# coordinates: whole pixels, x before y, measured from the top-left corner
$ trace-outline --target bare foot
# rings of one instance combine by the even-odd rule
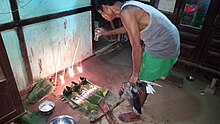
[[[127,123],[140,120],[141,118],[141,117],[133,112],[129,112],[127,113],[123,113],[118,116],[119,120],[120,120],[125,123]]]

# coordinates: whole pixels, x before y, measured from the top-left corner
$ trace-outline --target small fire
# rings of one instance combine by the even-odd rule
[[[82,74],[83,70],[82,66],[77,66],[77,69],[80,74],[81,72]]]
[[[71,78],[75,75],[74,74],[73,68],[69,67],[68,70],[69,75]]]
[[[59,77],[61,82],[61,84],[65,84],[64,75],[60,75]]]

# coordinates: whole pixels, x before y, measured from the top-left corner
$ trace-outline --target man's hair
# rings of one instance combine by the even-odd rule
[[[102,10],[103,11],[102,5],[104,5],[113,6],[117,1],[122,2],[127,1],[125,0],[94,0],[94,2],[96,10]]]

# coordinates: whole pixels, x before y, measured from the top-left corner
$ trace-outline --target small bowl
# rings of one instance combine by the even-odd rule
[[[67,115],[62,115],[60,116],[54,117],[54,118],[50,120],[47,124],[78,124],[76,120],[72,117]]]
[[[55,103],[51,101],[47,100],[43,102],[38,106],[38,108],[42,114],[43,114],[47,115],[52,114],[53,110],[55,106]]]

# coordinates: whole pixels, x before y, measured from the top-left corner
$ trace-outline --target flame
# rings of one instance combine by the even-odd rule
[[[82,74],[83,70],[82,66],[77,66],[77,69],[80,74],[81,72]]]
[[[69,67],[68,70],[69,75],[71,78],[75,75],[73,69],[74,68]]]
[[[61,84],[65,84],[64,75],[60,75],[59,77],[61,82]]]

